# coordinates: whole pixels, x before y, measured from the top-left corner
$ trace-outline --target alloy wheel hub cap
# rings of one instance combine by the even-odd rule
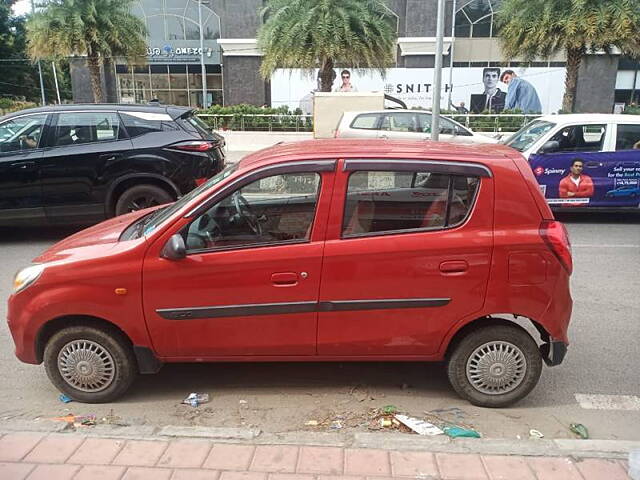
[[[499,341],[485,343],[474,350],[467,360],[466,369],[466,376],[471,385],[478,391],[485,394],[494,395],[504,394],[515,390],[524,380],[527,369],[527,363],[523,352],[516,346],[508,342]]]
[[[114,381],[116,370],[114,360],[108,351],[98,343],[87,340],[75,340],[66,344],[60,351],[58,355],[58,369],[65,382],[75,389],[85,392],[98,392],[107,388]]]

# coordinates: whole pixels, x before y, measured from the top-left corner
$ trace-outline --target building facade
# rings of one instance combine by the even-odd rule
[[[197,0],[137,0],[132,12],[144,20],[149,32],[147,56],[140,65],[130,65],[123,61],[115,63],[114,72],[104,72],[109,102],[144,102],[155,99],[168,103],[198,107],[203,105],[200,30],[201,23],[204,40],[203,54],[206,74],[206,104],[230,105],[244,103],[258,105],[271,104],[271,85],[260,76],[261,53],[257,47],[256,36],[261,23],[260,11],[265,0],[201,0],[199,17]],[[453,61],[453,68],[564,68],[564,59],[562,55],[536,62],[526,62],[521,59],[507,60],[502,55],[493,16],[501,0],[446,0],[445,68]],[[437,0],[387,0],[386,4],[395,23],[398,37],[395,68],[433,68],[435,61],[435,44]],[[578,111],[610,112],[629,82],[627,69],[618,73],[618,55],[589,55],[582,67],[576,102]],[[76,61],[72,73],[75,101],[91,101],[91,91],[80,61]]]

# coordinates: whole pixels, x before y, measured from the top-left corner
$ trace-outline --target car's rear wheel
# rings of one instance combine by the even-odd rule
[[[530,335],[520,327],[503,325],[492,325],[471,332],[458,343],[449,358],[448,367],[448,376],[452,386],[459,395],[475,405],[486,407],[505,407],[514,403],[526,396],[537,385],[542,369],[542,360],[537,345]]]
[[[137,375],[136,362],[129,345],[118,333],[87,326],[72,326],[59,331],[53,335],[46,345],[44,353],[44,364],[48,377],[57,388],[74,400],[87,403],[103,403],[113,401],[126,392]]]
[[[175,200],[168,192],[158,186],[146,184],[132,186],[124,191],[117,200],[115,207],[115,212],[116,216],[171,202]]]

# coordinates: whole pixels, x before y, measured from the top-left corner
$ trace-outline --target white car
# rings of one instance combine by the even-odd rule
[[[379,138],[417,140],[431,140],[431,123],[432,115],[430,111],[420,110],[389,109],[376,111],[358,112],[344,112],[333,135],[337,138]],[[499,139],[477,133],[450,119],[440,116],[440,140],[459,143],[497,143]]]
[[[521,152],[528,161],[549,204],[554,208],[625,209],[640,209],[640,115],[589,114],[543,115],[529,123],[508,139],[504,143]]]

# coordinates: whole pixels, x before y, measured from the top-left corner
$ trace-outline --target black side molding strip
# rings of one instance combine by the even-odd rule
[[[266,304],[255,304],[190,308],[168,309],[160,309],[155,311],[163,318],[173,320],[183,320],[213,318],[241,316],[264,315],[298,313],[316,312],[317,302],[309,302],[276,303]]]
[[[343,301],[323,302],[319,303],[319,307],[318,311],[322,312],[335,311],[375,310],[392,309],[420,308],[425,307],[435,307],[447,305],[451,300],[448,298],[429,298],[427,299],[396,299],[374,300],[357,300]]]
[[[419,308],[444,306],[450,302],[451,298],[423,298],[419,299],[395,299],[373,300],[358,300],[323,302],[300,302],[240,305],[168,309],[159,309],[155,312],[163,318],[169,320],[186,320],[246,316],[320,312],[373,310]]]

